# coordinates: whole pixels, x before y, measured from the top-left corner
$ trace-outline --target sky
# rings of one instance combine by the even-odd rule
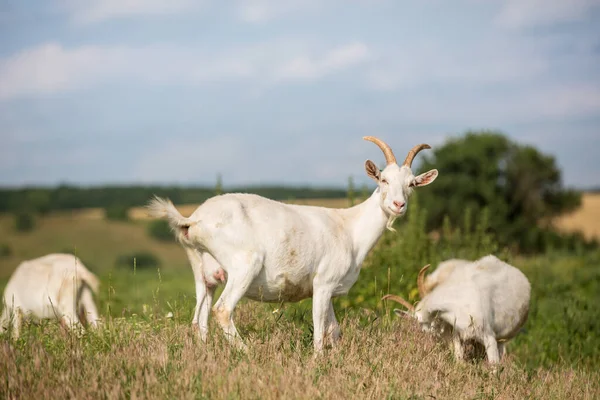
[[[0,186],[75,184],[142,184],[213,185],[219,173],[225,186],[274,184],[328,186],[344,186],[351,175],[357,183],[367,182],[363,161],[370,158],[382,165],[383,155],[374,144],[362,140],[363,135],[376,135],[390,144],[399,159],[418,142],[438,146],[468,130],[498,129],[519,143],[529,144],[557,158],[565,185],[578,188],[600,187],[600,0],[230,0],[0,0]]]

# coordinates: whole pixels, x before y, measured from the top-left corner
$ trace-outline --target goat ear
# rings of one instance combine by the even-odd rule
[[[380,178],[380,172],[379,170],[373,161],[369,160],[368,159],[365,163],[365,168],[368,176],[373,179],[377,182],[379,182]]]
[[[415,177],[409,186],[414,187],[418,187],[425,186],[431,183],[437,178],[438,174],[438,170],[437,169],[433,169],[429,171],[419,175]]]

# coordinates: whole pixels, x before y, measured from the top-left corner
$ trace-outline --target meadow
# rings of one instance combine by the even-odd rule
[[[0,398],[245,398],[467,398],[471,399],[556,398],[600,398],[600,254],[599,250],[566,252],[554,251],[527,258],[498,247],[486,226],[486,214],[472,216],[467,212],[463,223],[432,235],[424,230],[425,211],[413,202],[406,217],[396,223],[397,233],[387,232],[366,260],[360,278],[348,295],[333,301],[343,330],[342,344],[316,360],[312,355],[311,300],[285,304],[264,304],[243,300],[236,312],[236,325],[251,348],[246,355],[227,347],[217,325],[211,321],[209,343],[201,344],[190,324],[195,299],[193,277],[182,249],[176,243],[154,240],[146,234],[148,222],[138,210],[131,210],[132,221],[106,221],[99,209],[48,214],[38,221],[36,229],[27,233],[14,233],[12,216],[0,215],[0,244],[7,244],[12,253],[0,258],[0,289],[4,286],[19,261],[58,251],[74,252],[103,282],[96,300],[104,320],[101,330],[88,332],[81,338],[63,332],[53,321],[30,325],[19,340],[13,343],[5,336],[0,338]],[[419,331],[412,321],[398,318],[391,312],[392,305],[379,300],[385,293],[398,293],[416,301],[416,275],[420,266],[453,257],[476,258],[492,252],[522,270],[532,282],[532,298],[529,319],[523,331],[508,346],[508,356],[495,372],[484,362],[456,364],[449,349]],[[148,268],[115,265],[119,256],[151,251],[160,261],[160,266]]]

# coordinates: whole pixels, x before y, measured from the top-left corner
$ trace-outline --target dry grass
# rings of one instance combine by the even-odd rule
[[[552,399],[556,398],[591,399],[600,397],[600,376],[596,373],[589,373],[568,369],[524,371],[508,357],[495,374],[487,364],[456,364],[447,348],[435,342],[406,321],[362,315],[347,316],[342,323],[344,336],[340,346],[320,358],[313,359],[309,334],[300,326],[271,314],[266,317],[262,305],[247,302],[240,307],[238,326],[256,325],[245,335],[250,346],[248,354],[238,353],[225,344],[215,325],[207,345],[200,343],[186,321],[144,319],[139,317],[116,319],[100,334],[89,333],[81,339],[76,339],[59,331],[56,324],[30,328],[16,344],[0,338],[0,398],[106,398],[183,399],[204,398],[257,399],[360,398],[479,399],[486,398],[509,399]]]
[[[569,214],[561,217],[556,220],[556,226],[560,229],[567,232],[581,231],[587,239],[592,239],[593,238],[600,239],[600,193],[585,193],[582,197],[582,204],[580,208]]]

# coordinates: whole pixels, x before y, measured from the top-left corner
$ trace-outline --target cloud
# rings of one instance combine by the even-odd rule
[[[295,58],[279,67],[276,76],[276,80],[296,80],[294,79],[307,80],[316,79],[333,72],[354,66],[363,62],[368,58],[368,49],[365,44],[358,42],[335,48],[324,54],[321,58],[304,56]]]
[[[368,52],[367,46],[359,42],[330,47],[317,52],[309,50],[308,46],[292,40],[281,40],[244,47],[220,50],[161,45],[152,45],[136,48],[121,46],[114,47],[96,46],[85,46],[68,49],[57,43],[48,43],[26,50],[0,61],[0,99],[58,93],[63,91],[76,90],[99,84],[118,80],[137,81],[153,84],[183,83],[198,84],[219,81],[244,80],[250,82],[272,83],[300,80],[304,81],[318,79],[330,74],[356,65],[366,59]]]
[[[234,11],[238,18],[244,22],[256,24],[261,24],[283,16],[302,11],[311,10],[315,10],[320,6],[320,2],[313,0],[237,0]]]
[[[382,55],[374,64],[368,75],[368,81],[373,88],[386,91],[418,86],[425,84],[464,84],[471,83],[483,85],[522,81],[539,75],[547,70],[549,66],[546,57],[533,45],[524,41],[520,43],[494,39],[472,43],[464,43],[462,47],[445,46],[444,42],[431,42],[415,41],[411,43],[403,43],[402,47],[383,49],[379,49],[378,54]]]
[[[511,29],[524,29],[539,26],[578,21],[586,17],[593,8],[600,6],[600,0],[506,0],[503,5],[496,19],[496,23],[503,27]]]
[[[201,6],[203,2],[199,0],[87,0],[83,2],[76,0],[68,0],[63,4],[69,14],[72,21],[82,24],[89,24],[96,23],[110,19],[115,18],[137,16],[141,15],[146,16],[154,15],[161,16],[168,14],[179,14],[191,10],[196,9]]]

